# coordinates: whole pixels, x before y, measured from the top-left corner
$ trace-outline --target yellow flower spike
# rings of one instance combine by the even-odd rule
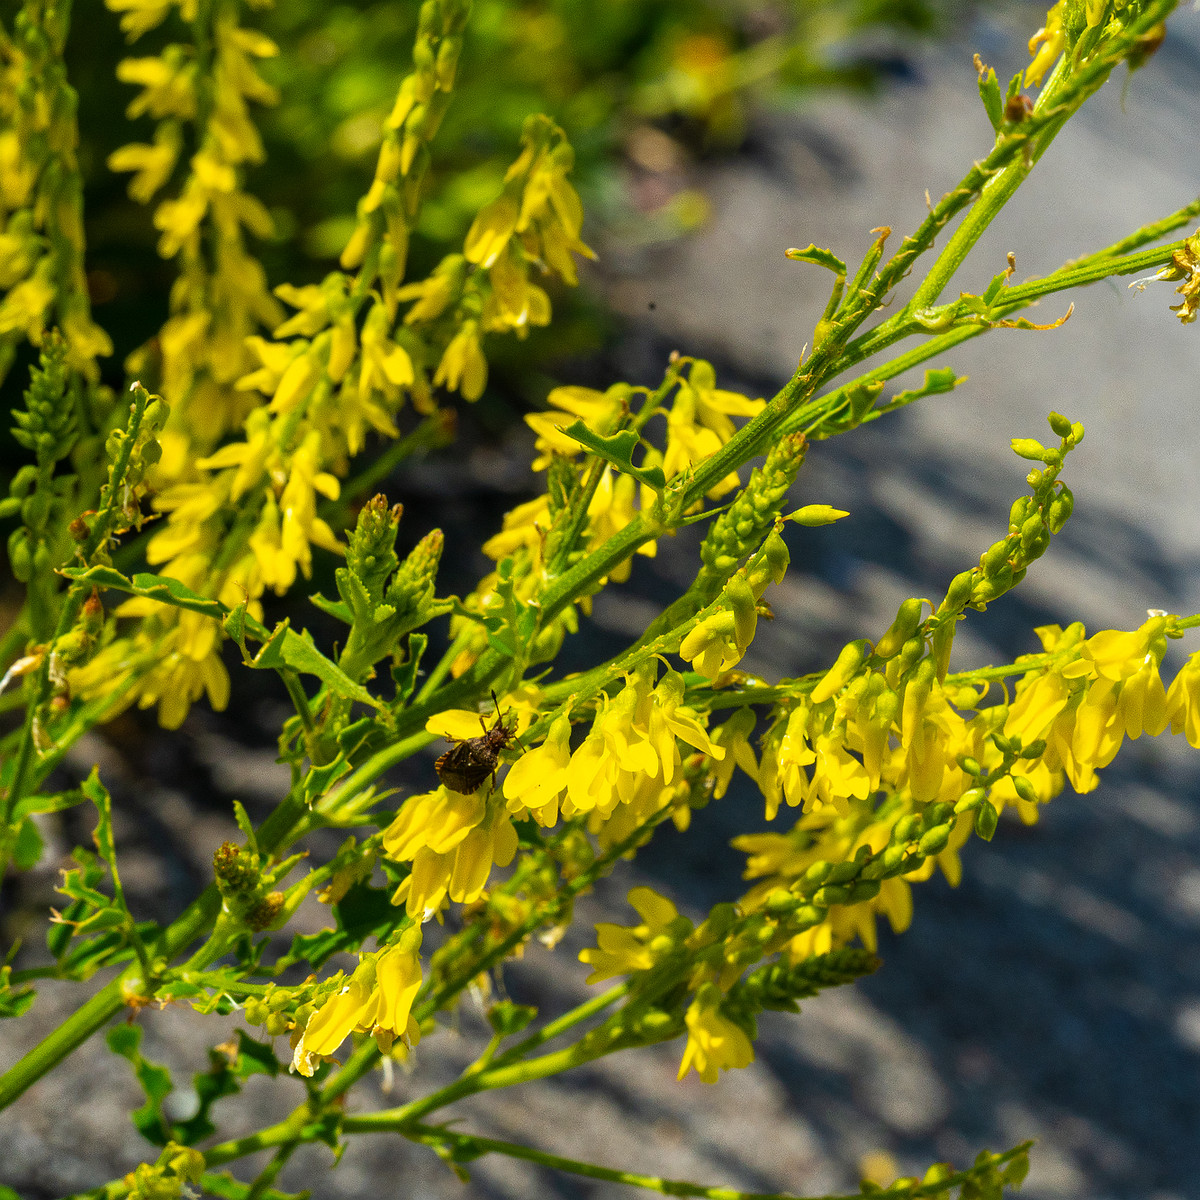
[[[747,1067],[754,1058],[753,1047],[748,1036],[742,1028],[720,1012],[721,992],[712,984],[704,984],[685,1014],[688,1037],[678,1074],[680,1080],[693,1068],[703,1081],[710,1084],[717,1083],[719,1069]]]

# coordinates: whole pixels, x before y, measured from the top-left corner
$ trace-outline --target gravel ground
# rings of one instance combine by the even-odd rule
[[[456,1127],[669,1177],[804,1194],[855,1189],[863,1155],[885,1150],[905,1172],[1038,1138],[1025,1196],[1040,1200],[1200,1198],[1200,957],[1200,759],[1179,743],[1128,745],[1095,794],[1061,796],[1033,829],[1005,823],[993,844],[971,846],[958,890],[934,881],[919,889],[913,929],[882,941],[880,974],[762,1023],[755,1064],[712,1087],[675,1080],[678,1046],[607,1061],[581,1073],[456,1106]],[[1196,327],[1183,328],[1166,312],[1167,292],[1101,285],[1080,296],[1071,322],[1053,334],[998,333],[958,352],[951,362],[970,384],[812,453],[796,499],[848,508],[853,518],[795,543],[793,574],[772,600],[779,618],[760,633],[751,667],[781,674],[814,668],[847,638],[879,634],[903,596],[939,588],[1000,534],[1025,470],[1007,448],[1011,436],[1041,436],[1050,407],[1084,421],[1089,435],[1067,468],[1078,515],[1017,593],[963,627],[958,663],[998,661],[1032,647],[1032,625],[1081,618],[1092,628],[1138,624],[1147,607],[1200,610],[1197,499]],[[715,209],[709,229],[682,244],[610,258],[604,282],[631,321],[620,364],[630,377],[655,375],[672,346],[718,360],[723,384],[766,394],[787,376],[824,302],[824,273],[783,260],[783,248],[815,241],[851,260],[885,221],[901,235],[987,146],[987,126],[975,97],[970,52],[977,49],[1005,76],[1022,65],[1017,38],[1037,6],[1018,16],[990,16],[960,45],[918,58],[916,75],[869,106],[833,101],[763,120],[743,160],[697,171]],[[1032,276],[1184,203],[1199,191],[1200,13],[1186,12],[1160,55],[1121,92],[1119,82],[1064,133],[957,283],[976,292],[1016,248],[1018,277]],[[101,753],[131,850],[125,885],[147,909],[177,911],[202,881],[214,847],[229,833],[222,796],[262,807],[286,785],[263,742],[279,711],[246,697],[244,728],[195,712],[183,761],[156,759],[133,722],[79,751],[81,764]],[[32,1090],[6,1119],[0,1177],[30,1200],[101,1183],[142,1160],[142,1144],[119,1113],[139,1102],[127,1068],[94,1043]],[[511,996],[555,1012],[586,993],[576,955],[595,919],[626,919],[625,890],[648,880],[695,916],[739,889],[738,860],[725,847],[729,836],[757,820],[754,797],[734,793],[701,814],[687,838],[666,836],[581,906],[578,926],[554,953],[536,947],[505,975]],[[616,1197],[628,1191],[484,1158],[465,1187],[428,1151],[383,1137],[354,1141],[332,1175],[324,1149],[298,1154],[280,1182],[321,1197]],[[413,1074],[394,1080],[390,1103],[450,1080],[483,1044],[483,1020],[468,1004],[459,1024],[420,1047]],[[673,584],[670,555],[640,566],[628,595],[596,604],[595,641],[640,627]],[[183,1012],[143,1013],[146,1055],[170,1062],[181,1078],[205,1065],[208,1041]],[[287,1111],[300,1098],[300,1085],[257,1081],[225,1106],[231,1133]],[[73,990],[43,988],[39,1019],[8,1023],[0,1052],[7,1064],[68,1011]],[[495,458],[478,456],[457,479],[495,475]],[[470,508],[443,484],[430,503]],[[352,1100],[362,1110],[383,1101],[367,1089]]]

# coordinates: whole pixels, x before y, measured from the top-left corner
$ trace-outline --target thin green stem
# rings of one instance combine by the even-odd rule
[[[485,1153],[496,1153],[588,1178],[639,1187],[665,1195],[700,1198],[704,1200],[798,1200],[793,1193],[745,1192],[726,1187],[714,1187],[605,1167],[552,1154],[516,1143],[454,1132],[444,1128],[415,1124],[396,1130],[408,1139],[447,1149],[466,1161]],[[884,1200],[922,1200],[926,1197],[943,1197],[951,1190],[977,1177],[982,1168],[976,1167],[953,1173],[934,1183],[906,1184],[869,1193]],[[992,1169],[998,1169],[1029,1151],[1031,1141],[991,1158]],[[851,1194],[819,1197],[812,1200],[861,1200],[863,1193],[858,1191]],[[370,1118],[349,1117],[343,1128],[359,1132],[359,1123]],[[363,1128],[362,1132],[377,1131]]]

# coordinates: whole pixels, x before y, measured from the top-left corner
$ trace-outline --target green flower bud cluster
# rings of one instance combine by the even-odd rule
[[[376,604],[382,602],[386,583],[400,563],[394,548],[399,523],[403,510],[400,504],[389,507],[384,495],[376,495],[365,504],[359,514],[356,526],[348,541],[346,552],[346,567],[338,571],[338,585],[345,601],[353,607],[352,599],[342,590],[342,576],[347,573],[357,579],[370,599]]]
[[[754,470],[747,485],[729,507],[717,517],[710,529],[701,548],[704,573],[713,578],[725,579],[743,557],[752,551],[771,527],[802,464],[807,450],[807,441],[802,433],[793,433],[782,438],[772,446],[763,465]]]
[[[31,383],[24,395],[26,411],[14,411],[13,415],[16,425],[12,430],[13,437],[21,445],[35,454],[38,464],[51,464],[65,457],[74,445],[76,426],[74,404],[68,394],[71,379],[66,343],[56,330],[45,337],[38,367],[31,371]]]
[[[444,540],[441,530],[434,529],[419,541],[404,561],[400,563],[394,549],[402,508],[398,505],[388,509],[385,498],[379,494],[363,507],[347,549],[346,566],[335,571],[335,581],[344,605],[320,604],[325,610],[351,624],[352,628],[340,665],[352,678],[363,678],[375,663],[395,650],[398,639],[428,619]]]
[[[268,891],[269,881],[262,873],[260,855],[248,848],[243,848],[227,841],[215,850],[213,864],[216,884],[225,902],[225,910],[252,931],[259,932],[270,927],[279,917],[286,905],[286,897],[280,891]]]
[[[860,847],[854,859],[833,862],[821,860],[813,863],[785,889],[779,888],[767,901],[767,911],[779,920],[781,933],[789,937],[825,920],[830,906],[859,903],[878,896],[881,881],[907,874],[921,867],[925,859],[944,850],[948,844],[956,823],[954,807],[944,801],[924,805],[923,811],[902,816],[892,828],[888,844],[875,853],[867,846]]]
[[[178,1200],[182,1197],[196,1195],[193,1185],[200,1183],[206,1163],[203,1155],[199,1150],[169,1141],[154,1164],[142,1163],[123,1179],[129,1200]]]
[[[972,580],[967,604],[980,610],[1021,581],[1029,565],[1044,553],[1053,534],[1061,531],[1073,509],[1073,494],[1057,478],[1067,454],[1084,436],[1083,425],[1053,412],[1049,418],[1050,427],[1061,438],[1060,447],[1046,447],[1034,439],[1013,439],[1012,448],[1020,457],[1044,463],[1046,467],[1032,469],[1026,479],[1034,494],[1017,499],[1010,510],[1008,535],[984,552]],[[956,580],[959,593],[966,587]]]
[[[878,969],[882,961],[868,950],[856,947],[845,948],[807,958],[795,964],[786,961],[769,963],[750,973],[731,988],[727,995],[727,1004],[753,1012],[764,1009],[798,1012],[797,1000],[813,997],[823,989],[847,984]]]
[[[269,1036],[274,1037],[286,1034],[296,1027],[303,1027],[317,1007],[310,997],[311,987],[283,988],[269,984],[263,995],[247,998],[242,1012],[248,1025],[264,1028]]]

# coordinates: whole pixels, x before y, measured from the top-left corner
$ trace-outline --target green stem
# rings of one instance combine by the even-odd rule
[[[705,1200],[798,1200],[792,1193],[738,1191],[727,1187],[714,1187],[605,1167],[548,1153],[515,1143],[478,1136],[457,1133],[447,1129],[417,1124],[396,1130],[408,1139],[432,1146],[447,1148],[467,1161],[484,1153],[498,1153],[583,1177],[639,1187],[665,1195],[701,1198]],[[954,1173],[934,1183],[906,1184],[869,1193],[884,1200],[918,1200],[947,1196],[949,1191],[977,1177],[981,1168],[975,1167]],[[990,1167],[998,1169],[1027,1152],[1033,1143],[1027,1142],[990,1159]],[[813,1200],[862,1200],[863,1191],[850,1194],[820,1197]],[[343,1126],[348,1131],[364,1119],[350,1117]]]

